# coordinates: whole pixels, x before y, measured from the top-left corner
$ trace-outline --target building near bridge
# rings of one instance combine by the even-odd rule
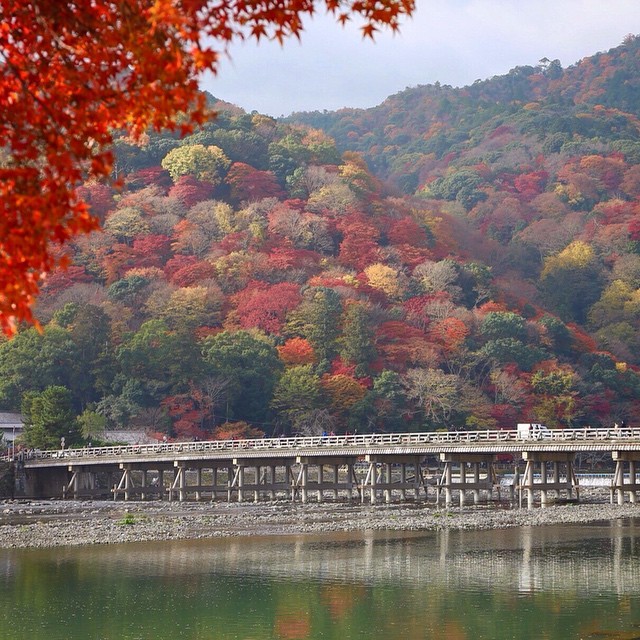
[[[22,414],[18,413],[0,411],[0,433],[3,437],[2,446],[7,447],[11,447],[15,441],[22,435],[24,427],[24,422]]]

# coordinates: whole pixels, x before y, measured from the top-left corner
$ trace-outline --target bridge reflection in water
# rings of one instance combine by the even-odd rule
[[[517,431],[442,432],[282,438],[222,441],[167,443],[28,452],[16,460],[18,494],[27,497],[121,498],[125,500],[138,499],[257,501],[266,499],[311,500],[355,500],[371,502],[402,500],[430,500],[450,506],[456,495],[462,507],[470,496],[475,504],[483,500],[524,501],[532,509],[537,497],[542,507],[551,499],[578,500],[580,487],[574,466],[577,453],[609,453],[616,466],[610,489],[611,500],[623,504],[626,498],[635,503],[639,488],[636,465],[640,459],[640,429],[566,429],[549,431],[542,439],[519,439]],[[516,473],[511,484],[504,488],[496,472],[496,461],[508,456],[525,462],[524,474]]]
[[[595,525],[550,525],[491,531],[383,532],[262,537],[59,547],[52,549],[8,549],[0,551],[0,600],[4,613],[1,638],[17,640],[63,640],[67,638],[98,638],[109,640],[128,638],[236,640],[240,638],[331,640],[350,638],[446,640],[567,639],[629,640],[637,637],[640,606],[640,581],[638,577],[638,544],[640,530],[633,520]]]
[[[617,520],[593,525],[568,526],[564,525],[529,526],[485,531],[459,531],[446,529],[430,533],[370,531],[316,536],[311,535],[246,538],[168,543],[116,545],[101,548],[99,554],[93,547],[56,549],[56,557],[60,563],[69,555],[85,564],[100,562],[100,575],[131,573],[143,575],[168,576],[173,580],[183,575],[195,578],[203,573],[249,575],[255,578],[282,579],[351,585],[384,583],[452,589],[470,583],[489,592],[530,594],[535,593],[592,594],[604,591],[622,595],[640,594],[637,559],[640,531],[634,520]],[[571,549],[571,553],[560,553],[558,549]]]

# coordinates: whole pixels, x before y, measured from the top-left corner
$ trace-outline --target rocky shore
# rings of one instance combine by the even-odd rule
[[[48,547],[69,545],[112,544],[141,541],[190,539],[256,535],[280,535],[371,530],[422,531],[445,529],[491,529],[564,523],[582,523],[640,516],[640,504],[610,505],[603,491],[601,495],[588,495],[583,503],[556,505],[530,510],[487,505],[479,506],[440,508],[422,503],[416,504],[366,505],[343,503],[302,504],[286,502],[250,504],[204,503],[55,501],[0,501],[0,548]]]

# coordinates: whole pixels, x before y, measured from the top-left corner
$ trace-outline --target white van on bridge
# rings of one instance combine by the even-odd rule
[[[541,440],[553,437],[551,431],[544,425],[537,423],[517,423],[517,438],[520,440]]]

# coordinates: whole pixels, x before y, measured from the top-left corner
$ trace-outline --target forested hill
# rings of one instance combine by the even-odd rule
[[[619,49],[563,72],[553,61],[459,90],[435,86],[405,91],[374,110],[321,116],[337,130],[341,118],[346,137],[370,159],[373,173],[360,154],[341,150],[327,133],[306,124],[285,123],[218,102],[219,115],[188,138],[151,134],[137,145],[124,138],[117,140],[115,174],[121,187],[87,182],[79,191],[103,222],[104,231],[77,240],[68,250],[69,266],[45,279],[37,311],[44,332],[25,327],[13,340],[0,343],[0,408],[23,410],[28,419],[27,440],[33,446],[57,446],[63,434],[69,443],[98,438],[103,427],[141,427],[181,439],[269,433],[512,427],[518,421],[542,421],[553,427],[640,422],[640,221],[640,136],[636,116],[613,105],[600,89],[619,86],[620,103],[632,108],[638,42],[633,39]],[[386,185],[387,177],[412,188],[407,196]]]
[[[506,168],[514,172],[528,164],[551,162],[555,165],[565,157],[592,152],[622,152],[632,164],[640,158],[637,123],[640,112],[640,38],[628,36],[620,47],[589,57],[564,70],[557,60],[542,59],[538,66],[520,66],[505,74],[460,89],[437,84],[410,88],[390,97],[377,107],[369,109],[344,109],[334,112],[295,113],[287,120],[307,124],[322,129],[334,138],[340,150],[361,151],[375,173],[383,179],[391,179],[407,193],[415,192],[451,167],[485,163],[494,170]]]

